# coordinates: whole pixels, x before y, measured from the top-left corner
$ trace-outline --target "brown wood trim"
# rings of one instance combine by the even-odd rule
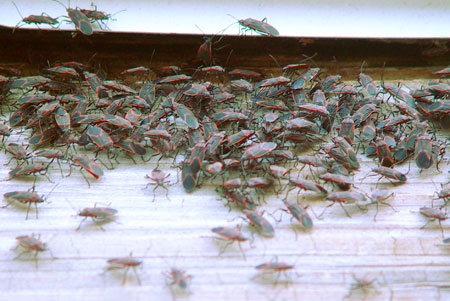
[[[261,72],[267,76],[280,74],[280,69],[268,55],[273,55],[282,66],[296,62],[316,53],[314,64],[331,74],[339,73],[346,79],[354,79],[359,72],[362,62],[365,61],[364,72],[372,76],[376,79],[380,79],[384,63],[384,79],[401,79],[436,78],[431,72],[450,64],[450,39],[398,39],[366,38],[312,38],[245,36],[228,35],[216,40],[214,55],[216,62],[230,70],[234,68],[250,69]],[[101,66],[112,78],[124,69],[141,65],[156,68],[168,65],[177,65],[185,69],[185,73],[191,73],[201,64],[195,59],[197,50],[204,40],[203,35],[116,32],[100,31],[88,37],[79,33],[72,37],[73,31],[50,29],[17,29],[14,33],[11,27],[0,26],[0,63],[22,67],[24,74],[33,73],[51,63],[66,61],[77,61],[85,64],[96,54],[90,65]],[[154,49],[155,54],[150,65],[150,58]]]

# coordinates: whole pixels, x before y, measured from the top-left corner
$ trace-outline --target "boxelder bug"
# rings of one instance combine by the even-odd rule
[[[166,180],[170,175],[170,173],[166,174],[165,172],[158,169],[153,169],[150,176],[148,175],[145,176],[146,179],[150,179],[155,182],[153,183],[147,183],[146,188],[151,185],[155,185],[154,189],[153,190],[153,198],[152,202],[154,202],[156,197],[155,192],[155,190],[159,187],[163,187],[166,191],[166,197],[169,201],[170,200],[168,196],[168,190],[166,186],[166,185],[171,186],[170,181],[166,181]]]
[[[243,153],[241,157],[241,163],[242,171],[245,175],[244,161],[249,160],[261,158],[267,155],[273,151],[277,148],[277,144],[273,142],[264,142],[262,143],[258,143],[251,146],[246,149]]]
[[[57,0],[52,0],[56,2],[57,2],[63,6],[66,10],[73,24],[75,25],[76,29],[86,35],[92,35],[93,31],[92,24],[88,18],[77,8],[76,9],[66,8],[64,4]]]
[[[375,83],[373,81],[371,77],[361,72],[358,76],[358,80],[362,87],[366,90],[368,94],[372,96],[376,96],[377,92],[377,87]]]
[[[292,215],[290,219],[291,224],[292,224],[292,220],[295,219],[307,230],[308,230],[312,229],[313,225],[313,223],[312,219],[306,210],[307,206],[306,208],[304,207],[296,201],[292,200],[282,200],[284,204],[286,207],[286,209],[281,208],[276,210],[280,210],[291,214]],[[293,227],[296,237],[297,239],[297,231]],[[280,215],[280,220],[278,221],[281,221],[281,217]]]
[[[375,203],[376,203],[376,213],[374,216],[374,221],[376,221],[376,219],[379,209],[379,204],[381,204],[386,205],[390,207],[395,211],[396,211],[390,204],[386,203],[386,200],[394,196],[395,194],[386,189],[374,189],[376,190],[372,191],[371,196],[368,198],[372,201],[368,205]]]
[[[86,155],[82,154],[74,154],[71,159],[72,161],[81,167],[81,169],[84,169],[89,173],[96,179],[97,179],[104,174],[103,170],[99,164],[95,162]],[[82,175],[88,184],[89,188],[90,187],[90,183],[82,172]]]
[[[243,212],[246,216],[250,224],[256,228],[259,233],[263,236],[268,237],[273,237],[275,231],[273,227],[268,220],[264,218],[261,214],[253,210],[243,209]]]
[[[187,290],[191,279],[194,277],[192,276],[187,274],[184,270],[176,268],[171,268],[170,271],[163,273],[163,275],[169,280],[168,284],[171,288],[175,287],[180,290],[185,291]]]
[[[57,183],[51,190],[50,190],[46,197],[42,196],[40,196],[36,193],[34,191],[34,186],[32,187],[32,191],[28,190],[29,191],[18,191],[8,192],[4,194],[4,197],[7,202],[7,204],[0,208],[5,208],[15,201],[23,204],[27,204],[26,219],[28,219],[28,216],[30,208],[33,202],[35,206],[35,210],[36,218],[38,218],[38,212],[37,205],[38,203],[42,203],[47,199],[49,195],[58,185]]]
[[[333,205],[338,201],[340,205],[348,217],[351,217],[343,205],[344,203],[347,204],[355,203],[359,204],[360,203],[364,203],[367,201],[366,197],[362,194],[358,192],[352,191],[345,191],[341,192],[330,192],[326,198],[326,200],[333,202],[331,204],[327,206],[324,210],[319,216],[323,215],[327,208]]]
[[[86,220],[87,218],[91,218],[96,225],[103,231],[105,231],[101,225],[98,224],[102,223],[102,224],[110,221],[114,219],[118,211],[116,209],[108,207],[96,207],[96,203],[94,206],[95,207],[85,208],[78,212],[78,216],[84,217],[83,219],[75,230],[76,231],[80,230],[81,226]]]
[[[434,161],[433,155],[432,152],[432,142],[430,136],[426,135],[423,135],[418,138],[417,138],[415,146],[415,161],[417,166],[421,169],[427,169],[431,167]]]
[[[289,185],[293,186],[287,191],[285,199],[287,199],[289,192],[297,187],[306,191],[312,191],[322,195],[327,195],[328,191],[320,185],[310,180],[303,179],[302,177],[296,176],[290,176],[289,179],[288,185]]]
[[[227,205],[231,212],[231,205],[234,204],[238,206],[239,208],[250,209],[254,209],[257,205],[251,196],[245,191],[243,189],[237,188],[218,187],[217,186],[216,191],[217,192],[223,196],[227,201]]]
[[[53,183],[50,179],[46,174],[51,163],[47,164],[41,163],[31,163],[25,165],[19,166],[13,169],[9,172],[9,178],[6,180],[10,180],[17,177],[21,177],[25,176],[34,175],[34,177],[33,188],[37,177],[37,175],[42,175],[46,176],[49,182]]]
[[[394,184],[395,183],[391,181],[393,180],[398,182],[396,183],[404,183],[408,180],[407,179],[406,175],[395,169],[381,166],[375,168],[373,168],[372,171],[373,172],[379,175],[380,175],[380,179],[384,177]]]
[[[248,237],[244,236],[244,235],[240,230],[238,227],[234,228],[228,227],[216,227],[211,229],[212,232],[220,236],[221,237],[214,237],[218,240],[223,240],[227,242],[224,247],[222,247],[219,253],[219,255],[221,255],[229,245],[236,241],[238,242],[238,245],[241,252],[246,261],[246,257],[241,245],[241,242],[244,242],[248,240]]]
[[[394,155],[393,155],[389,146],[386,142],[385,139],[379,138],[377,138],[375,146],[376,150],[376,152],[380,165],[386,167],[391,167],[395,162]]]
[[[264,35],[273,36],[278,36],[279,34],[278,30],[276,29],[271,25],[266,22],[266,18],[265,18],[261,21],[251,18],[246,18],[248,19],[244,19],[238,20],[238,22],[244,29],[244,31],[252,30],[256,32]],[[234,18],[234,17],[230,15],[230,16]]]
[[[141,285],[141,281],[137,273],[136,268],[137,267],[141,265],[142,265],[143,261],[132,256],[132,251],[129,256],[123,257],[112,258],[107,260],[107,262],[109,265],[106,269],[107,271],[120,269],[124,269],[125,271],[124,270],[122,285],[126,284],[127,278],[127,274],[130,268],[132,269],[135,274],[137,280],[139,285]]]
[[[419,212],[426,217],[430,219],[425,225],[421,227],[421,229],[425,228],[428,224],[429,222],[433,221],[438,220],[442,235],[442,237],[444,237],[444,233],[441,222],[447,219],[448,219],[448,215],[443,211],[441,209],[426,207],[422,207]]]
[[[330,182],[336,184],[340,189],[345,190],[349,190],[353,184],[353,180],[351,177],[339,174],[327,173],[320,175],[319,178],[327,182]]]
[[[294,269],[294,265],[283,262],[278,262],[278,260],[275,261],[267,262],[260,264],[254,268],[262,273],[254,277],[258,277],[262,280],[270,274],[272,276],[270,280],[272,283],[273,281],[273,286],[276,286],[279,282],[281,274],[282,273],[283,273],[285,277],[284,281],[286,285],[291,281],[287,274],[286,275],[286,271]],[[266,279],[264,280],[268,280],[270,279]]]
[[[27,152],[26,147],[25,149],[22,145],[15,143],[9,143],[4,146],[5,151],[13,155],[13,156],[6,165],[8,165],[9,164],[11,160],[15,158],[17,161],[17,165],[20,165],[18,161],[23,160],[25,163],[29,157],[29,155]]]
[[[353,274],[352,273],[353,280],[354,278],[354,283],[351,284],[349,293],[345,296],[344,295],[344,299],[349,299],[351,298],[354,291],[360,291],[364,297],[368,294],[368,290],[369,290],[374,287],[374,283],[378,281],[376,278],[369,280],[364,277],[365,278],[358,278]],[[363,299],[367,299],[365,298],[360,298]]]
[[[95,8],[94,10],[88,9],[79,9],[82,14],[83,14],[89,19],[93,22],[97,22],[100,28],[101,28],[100,23],[104,25],[106,29],[107,28],[108,28],[106,23],[105,22],[105,21],[110,20],[115,20],[111,18],[117,14],[125,10],[122,10],[113,14],[108,14],[104,12],[100,11],[97,10],[97,6],[92,3],[90,4]]]
[[[441,199],[445,202],[444,203],[440,208],[441,209],[447,206],[450,196],[450,187],[447,185],[445,185],[441,184],[441,190],[442,191],[436,192],[436,198],[431,199],[434,200]]]
[[[18,243],[17,247],[12,250],[16,250],[17,248],[22,247],[23,251],[14,258],[14,260],[15,260],[21,257],[24,253],[34,252],[34,259],[36,267],[38,266],[37,257],[38,253],[41,252],[49,250],[52,257],[54,257],[51,253],[51,252],[48,248],[46,243],[42,242],[40,239],[40,234],[38,234],[36,238],[34,234],[30,234],[32,235],[26,235],[15,237],[18,242]]]
[[[51,26],[55,25],[59,23],[58,18],[52,18],[43,12],[41,15],[31,15],[25,18],[22,16],[16,4],[12,1],[12,2],[22,19],[15,27],[12,32],[14,32],[16,28],[19,28],[21,23],[30,24],[37,24],[35,25],[42,24],[47,24]]]

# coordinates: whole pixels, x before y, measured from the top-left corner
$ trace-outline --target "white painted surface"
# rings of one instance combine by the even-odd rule
[[[98,10],[113,14],[126,9],[114,16],[117,21],[108,21],[108,27],[114,31],[165,33],[202,33],[196,25],[206,34],[217,33],[230,26],[224,34],[239,34],[239,26],[229,14],[239,19],[251,18],[258,19],[267,18],[268,22],[279,30],[280,34],[284,36],[317,37],[435,37],[446,38],[450,37],[450,4],[449,0],[424,1],[420,0],[402,1],[377,0],[373,1],[346,0],[342,1],[331,0],[277,1],[272,0],[260,1],[193,1],[149,1],[137,0],[129,1],[110,0],[96,2]],[[63,15],[65,11],[61,4],[48,0],[15,0],[24,17],[33,14],[39,14],[44,11],[53,17]],[[2,25],[15,26],[21,18],[10,1],[2,0],[0,4],[0,19]],[[91,0],[85,1],[71,1],[71,7],[90,8]],[[71,24],[64,24],[60,28],[74,28]]]
[[[392,189],[396,194],[390,202],[396,211],[381,205],[376,223],[373,219],[375,206],[370,207],[368,213],[363,213],[353,205],[345,205],[353,218],[348,218],[339,205],[331,206],[320,221],[309,211],[314,221],[314,229],[305,232],[295,221],[292,225],[286,213],[279,224],[272,216],[266,216],[275,226],[275,238],[266,239],[256,235],[252,243],[241,243],[247,259],[233,243],[221,256],[218,252],[223,244],[214,239],[210,229],[217,226],[241,224],[247,236],[250,230],[241,219],[234,219],[241,214],[234,210],[230,212],[214,191],[214,186],[206,180],[203,187],[187,195],[179,182],[169,188],[169,202],[163,189],[156,190],[157,199],[153,203],[151,188],[144,189],[148,181],[144,178],[155,166],[155,162],[133,164],[124,157],[119,157],[120,164],[96,181],[88,175],[91,185],[90,190],[78,170],[74,168],[70,177],[61,178],[57,165],[52,165],[48,174],[58,185],[45,203],[39,205],[39,219],[35,219],[33,207],[29,219],[25,220],[25,210],[18,205],[0,209],[0,299],[5,300],[100,300],[171,300],[175,298],[193,300],[337,300],[345,299],[394,300],[449,300],[448,277],[450,262],[448,246],[443,246],[441,232],[436,222],[432,222],[424,229],[420,229],[427,221],[418,213],[419,207],[430,206],[438,184],[447,182],[449,166],[443,163],[441,173],[432,168],[421,173],[412,162],[407,183],[395,187],[384,181],[381,187]],[[13,261],[18,252],[10,250],[16,245],[15,236],[38,233],[56,258],[46,251],[38,255],[38,267],[35,267],[32,256]],[[78,231],[74,231],[82,219],[75,212],[85,207],[92,207],[97,202],[118,209],[117,222],[104,224],[104,232],[88,219]],[[134,274],[129,270],[127,285],[121,286],[122,271],[104,272],[108,258],[126,256],[130,253],[144,261],[138,272],[142,285],[137,284]],[[171,267],[183,268],[192,277],[189,293],[172,295],[162,274]],[[259,276],[254,266],[275,259],[295,265],[295,270],[280,276]],[[369,193],[377,182],[376,177],[366,177],[374,162],[360,155],[361,169],[354,177],[357,188]],[[32,180],[0,181],[0,194],[10,191],[29,189]],[[318,215],[328,203],[311,193],[301,192],[300,199],[311,206]],[[354,276],[376,281],[366,293],[356,290],[349,295]],[[283,206],[280,198],[268,193],[262,209],[270,213]],[[43,177],[39,177],[36,188],[40,194],[45,194],[55,186]],[[162,163],[160,168],[171,173],[169,180],[175,184],[177,171],[167,163]],[[7,179],[12,163],[0,169],[0,179]],[[441,222],[447,238],[450,232],[450,220]],[[6,163],[10,156],[0,153],[0,165]],[[406,173],[409,168],[407,163],[397,168]],[[289,197],[296,199],[295,189]],[[9,142],[19,137],[13,136]]]

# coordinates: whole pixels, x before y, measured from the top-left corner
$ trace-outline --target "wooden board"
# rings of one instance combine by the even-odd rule
[[[46,202],[39,205],[39,219],[35,218],[33,207],[28,220],[24,220],[26,208],[19,206],[10,206],[0,210],[2,229],[0,236],[0,279],[1,295],[9,300],[32,298],[45,300],[63,296],[70,299],[88,298],[93,299],[140,299],[151,294],[161,300],[175,298],[198,299],[249,299],[262,298],[284,300],[317,298],[322,299],[414,299],[418,296],[428,299],[448,299],[449,247],[442,244],[442,235],[438,224],[434,221],[421,230],[426,221],[418,212],[422,206],[431,206],[433,195],[439,188],[439,183],[448,182],[448,165],[443,163],[441,173],[434,168],[420,172],[413,163],[402,165],[399,169],[406,173],[410,167],[407,184],[396,186],[382,180],[378,186],[391,189],[396,195],[389,202],[393,208],[381,205],[375,222],[375,205],[370,205],[367,214],[353,205],[344,205],[352,217],[348,219],[340,205],[331,206],[320,220],[313,215],[314,229],[306,231],[286,214],[281,212],[270,214],[282,206],[281,197],[269,192],[265,195],[266,204],[262,207],[275,227],[275,238],[269,239],[254,234],[252,242],[242,242],[242,253],[237,245],[230,245],[219,255],[225,243],[213,239],[212,227],[241,225],[248,236],[252,230],[240,219],[237,211],[229,211],[214,190],[215,185],[206,180],[201,188],[190,194],[185,193],[177,177],[178,172],[171,162],[162,162],[159,168],[171,173],[168,179],[171,183],[167,199],[163,188],[156,189],[156,202],[152,202],[152,187],[146,188],[148,181],[145,177],[156,165],[155,161],[133,163],[125,157],[118,157],[120,163],[97,181],[88,175],[90,189],[77,168],[73,169],[70,177],[61,177],[59,167],[54,164],[50,167],[49,176],[54,183],[49,183],[43,175],[38,177],[36,189],[39,194],[46,194],[53,189]],[[15,236],[37,233],[52,251],[39,253],[37,268],[31,253],[20,259],[13,260],[21,252],[10,250],[16,246]],[[90,220],[86,220],[79,231],[75,230],[83,218],[76,216],[77,210],[95,205],[107,205],[118,210],[116,222],[101,224],[105,231]],[[138,285],[136,277],[130,269],[127,283],[122,286],[123,271],[104,271],[109,258],[126,256],[131,253],[144,262],[137,270],[142,285]],[[172,267],[183,268],[192,278],[188,293],[172,295],[163,274]],[[373,161],[361,156],[362,167],[354,177],[357,188],[368,193],[377,185],[378,177],[368,177]],[[295,265],[295,270],[280,275],[260,274],[255,269],[255,265],[276,260]],[[313,193],[301,192],[298,197],[319,215],[328,203]],[[33,179],[4,181],[0,182],[0,192],[30,189]],[[350,294],[353,277],[375,281],[368,291],[354,290]],[[1,170],[0,179],[7,179],[12,162]],[[443,231],[448,235],[449,228],[447,220],[442,222]],[[7,141],[21,140],[25,135],[16,134]],[[0,164],[6,164],[10,156],[2,154]],[[289,194],[290,199],[297,199],[297,189]],[[63,163],[63,174],[68,175],[67,164]]]
[[[281,200],[285,194],[275,195],[269,191],[265,196],[266,203],[262,207],[275,228],[275,236],[271,240],[254,234],[250,241],[242,243],[242,252],[236,244],[228,246],[221,254],[224,243],[215,239],[211,231],[212,227],[242,225],[242,229],[249,237],[252,230],[243,221],[237,211],[229,211],[215,191],[217,182],[204,181],[202,188],[187,195],[177,179],[178,170],[171,161],[162,161],[159,168],[170,173],[167,199],[164,190],[158,187],[154,203],[152,187],[145,188],[149,182],[144,176],[157,166],[155,161],[134,163],[121,155],[114,169],[105,171],[105,175],[95,181],[89,174],[90,189],[78,169],[73,168],[71,177],[61,177],[58,165],[52,164],[48,174],[53,183],[48,182],[45,177],[39,175],[36,186],[37,193],[44,195],[53,190],[45,203],[39,205],[39,218],[35,218],[32,207],[29,218],[25,220],[26,208],[15,206],[0,209],[1,230],[0,235],[0,296],[9,300],[46,300],[64,297],[68,299],[137,299],[236,300],[272,299],[277,300],[310,299],[329,300],[343,299],[408,300],[414,299],[435,300],[449,298],[449,247],[443,245],[441,231],[436,221],[421,229],[428,222],[418,212],[421,207],[431,205],[439,184],[448,182],[448,164],[441,164],[441,173],[434,168],[420,172],[414,163],[400,165],[399,169],[407,174],[408,183],[394,187],[383,179],[378,186],[392,189],[396,196],[388,202],[394,207],[380,206],[376,221],[374,204],[365,213],[353,205],[344,205],[352,217],[348,218],[342,208],[337,204],[327,209],[321,219],[313,216],[314,228],[309,232],[291,220],[289,215],[276,210],[283,207]],[[101,224],[105,231],[90,220],[86,220],[79,231],[75,231],[82,219],[76,211],[95,204],[108,205],[118,210],[116,222]],[[39,253],[36,267],[32,253],[15,260],[20,250],[10,250],[16,246],[15,236],[38,233],[41,240],[48,243],[49,251]],[[137,270],[141,286],[132,270],[128,271],[128,280],[122,285],[123,271],[106,271],[108,258],[127,256],[131,254],[144,262]],[[188,292],[172,293],[163,274],[172,267],[181,268],[192,277]],[[368,193],[377,186],[377,177],[367,177],[375,162],[359,155],[362,166],[354,177],[357,188]],[[261,274],[255,269],[256,265],[277,260],[295,265],[295,269],[279,274]],[[307,204],[319,215],[329,203],[311,193],[301,192],[298,199]],[[23,180],[0,181],[0,192],[30,189],[34,179]],[[351,290],[355,278],[373,281],[373,287],[366,290]],[[0,178],[6,180],[14,161],[1,169]],[[8,141],[22,141],[27,134],[16,132]],[[10,156],[1,153],[0,164],[8,163]],[[443,232],[448,235],[449,221],[442,221]],[[297,199],[297,189],[288,194],[290,199]],[[62,162],[63,174],[67,175],[69,171],[66,163]],[[418,83],[406,82],[407,86],[413,87]],[[99,155],[106,162],[105,156]]]
[[[280,66],[298,62],[312,56],[311,64],[318,66],[325,72],[331,74],[340,73],[345,80],[355,80],[363,64],[365,73],[377,80],[381,79],[381,74],[385,80],[407,80],[429,78],[436,78],[431,72],[448,66],[450,39],[395,39],[373,38],[310,38],[251,36],[212,37],[214,64],[218,64],[229,70],[236,68],[258,71],[267,77],[280,75]],[[89,37],[67,30],[52,30],[18,29],[13,32],[13,28],[0,26],[0,43],[4,46],[0,51],[0,63],[20,67],[25,74],[34,74],[51,64],[64,61],[75,61],[102,69],[110,78],[114,78],[122,71],[133,66],[145,66],[155,70],[161,67],[172,65],[180,66],[186,74],[192,74],[201,63],[196,57],[199,46],[205,41],[204,35],[127,33],[99,31]]]

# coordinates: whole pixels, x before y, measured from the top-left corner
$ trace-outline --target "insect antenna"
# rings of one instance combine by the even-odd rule
[[[15,7],[21,18],[24,19],[24,17],[22,16],[20,11],[18,7],[13,0],[12,2],[11,0],[12,3]],[[20,23],[19,21],[18,25]]]

